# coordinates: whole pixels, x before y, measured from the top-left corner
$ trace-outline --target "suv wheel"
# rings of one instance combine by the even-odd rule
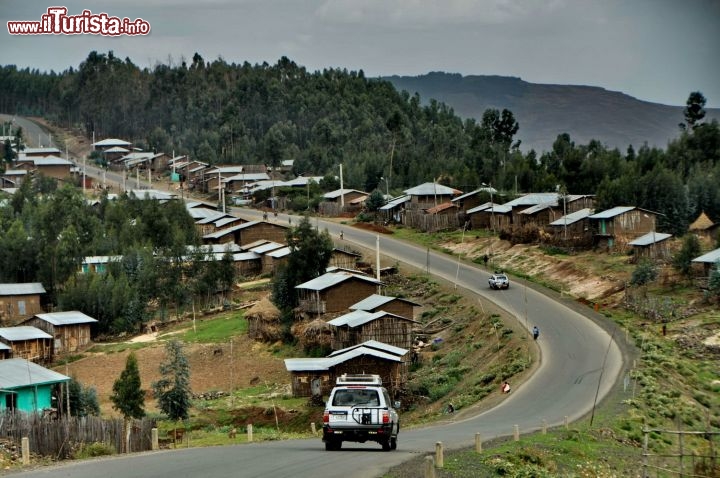
[[[392,439],[388,438],[390,439],[384,440],[382,443],[381,442],[383,451],[388,451],[392,450],[392,446],[391,441]]]
[[[333,451],[340,450],[342,445],[342,441],[337,441],[334,440],[330,441],[326,441],[325,444],[325,450],[328,451]]]
[[[396,437],[390,439],[390,446],[391,450],[396,450],[397,448],[397,439]]]

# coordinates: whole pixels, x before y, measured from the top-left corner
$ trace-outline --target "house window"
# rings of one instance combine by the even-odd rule
[[[17,303],[18,307],[19,315],[23,316],[26,315],[26,305],[24,300],[19,300]]]

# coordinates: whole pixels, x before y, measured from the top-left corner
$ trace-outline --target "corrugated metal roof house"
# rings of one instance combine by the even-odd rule
[[[0,341],[11,347],[13,358],[23,358],[35,362],[49,362],[52,358],[53,337],[42,330],[32,326],[0,327]]]
[[[368,296],[378,292],[378,289],[382,283],[376,279],[360,275],[336,272],[324,274],[312,280],[296,286],[299,297],[299,307],[303,312],[317,314],[340,312],[347,310],[349,306]]]
[[[52,396],[63,396],[58,389],[61,384],[69,382],[71,378],[20,358],[5,360],[0,360],[0,411],[9,409],[21,411],[27,413],[39,413],[46,409],[54,408]]]
[[[407,377],[407,356],[408,350],[381,343],[374,340],[370,340],[360,344],[333,352],[329,356],[322,358],[297,358],[285,360],[286,369],[291,373],[293,396],[299,397],[311,396],[311,385],[312,381],[318,381],[323,395],[329,394],[335,383],[335,378],[345,373],[365,373],[369,370],[380,375],[383,383],[393,394],[404,387]]]
[[[9,325],[13,323],[17,323],[30,317],[39,312],[43,312],[41,304],[41,295],[46,293],[42,283],[6,283],[0,284],[0,324],[4,324]]]
[[[58,312],[38,314],[22,323],[26,325],[35,327],[46,332],[52,336],[54,340],[53,345],[53,354],[59,354],[77,352],[90,344],[92,340],[91,333],[91,326],[99,321],[79,311],[65,311],[63,312]]]

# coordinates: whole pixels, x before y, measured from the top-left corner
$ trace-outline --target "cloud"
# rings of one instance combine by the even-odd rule
[[[446,0],[441,2],[426,0],[324,0],[316,11],[316,16],[325,22],[334,23],[389,25],[409,27],[420,27],[441,24],[464,24],[491,25],[516,22],[531,17],[539,11],[548,13],[560,7],[566,0]]]

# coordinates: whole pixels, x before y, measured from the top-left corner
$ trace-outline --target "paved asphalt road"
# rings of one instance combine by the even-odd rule
[[[176,478],[180,476],[225,477],[310,477],[317,478],[343,476],[347,478],[375,477],[417,455],[432,452],[436,442],[441,441],[449,448],[472,445],[475,433],[481,433],[484,440],[513,434],[513,425],[518,425],[521,433],[539,429],[544,419],[549,426],[562,424],[566,416],[572,421],[590,412],[596,399],[605,396],[620,377],[623,367],[623,357],[620,349],[605,330],[576,310],[512,279],[510,290],[490,291],[487,285],[488,272],[439,254],[383,236],[379,239],[383,256],[409,264],[451,281],[479,295],[487,297],[518,318],[520,324],[527,328],[537,325],[540,329],[541,365],[530,379],[518,387],[497,407],[465,420],[441,425],[401,430],[397,451],[385,452],[376,444],[344,444],[342,451],[326,452],[319,438],[231,446],[161,451],[68,464],[14,475],[25,477],[43,476],[84,478],[99,477],[139,477]],[[342,229],[345,241],[373,249],[378,238],[375,234],[334,223],[315,220],[320,227],[326,228],[336,237]],[[256,219],[260,212],[235,208],[238,215]],[[281,214],[276,220],[287,223],[289,217]],[[298,217],[293,215],[292,222],[297,223]]]

